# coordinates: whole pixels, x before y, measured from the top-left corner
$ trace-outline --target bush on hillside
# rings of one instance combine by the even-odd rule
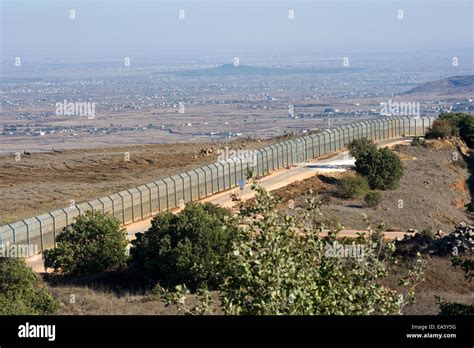
[[[126,266],[127,257],[126,252],[128,243],[126,237],[126,232],[121,226],[119,221],[108,214],[96,211],[88,211],[84,214],[77,217],[72,225],[65,228],[61,234],[59,234],[56,240],[56,248],[44,252],[45,267],[52,268],[57,272],[60,271],[64,274],[71,275],[76,275],[117,270]]]
[[[263,189],[257,186],[257,194],[254,200],[240,212],[241,226],[234,240],[225,269],[225,277],[220,289],[221,307],[226,314],[257,315],[343,315],[400,314],[403,307],[414,295],[414,287],[423,278],[422,264],[417,262],[415,267],[406,278],[402,278],[403,286],[407,286],[407,296],[401,298],[396,291],[383,285],[381,280],[388,275],[387,258],[393,250],[393,244],[389,242],[385,248],[374,242],[372,237],[375,231],[368,229],[366,236],[352,241],[346,247],[352,248],[350,254],[341,249],[341,239],[337,239],[337,230],[331,230],[326,237],[321,237],[322,230],[320,204],[314,196],[307,198],[305,209],[299,209],[296,215],[283,215],[278,209],[278,201]],[[199,303],[191,308],[186,305],[187,287],[177,286],[175,292],[171,293],[157,287],[158,293],[167,303],[174,304],[187,313],[194,314],[213,313],[213,308],[210,293],[201,293]],[[320,221],[315,221],[315,217],[320,217]]]
[[[377,151],[377,147],[372,140],[369,140],[365,138],[360,138],[362,139],[356,139],[351,142],[347,146],[351,155],[352,156],[357,159],[358,158],[370,152],[375,152]]]
[[[444,138],[455,135],[455,129],[451,121],[444,119],[438,119],[434,121],[432,125],[428,130],[425,136],[427,139],[431,139]]]
[[[472,148],[474,145],[474,118],[472,115],[463,113],[443,113],[439,115],[439,119],[449,121],[453,129],[453,135],[460,136],[462,140],[466,143],[468,147]]]
[[[370,207],[374,207],[378,206],[381,202],[382,200],[382,196],[380,192],[376,191],[371,191],[365,195],[364,200],[367,206]]]
[[[23,259],[7,258],[0,257],[0,315],[45,315],[55,313],[58,307],[58,303],[46,289],[38,277],[25,263]]]
[[[403,176],[403,166],[399,157],[391,150],[387,148],[383,148],[377,149],[375,145],[364,139],[353,140],[348,146],[351,154],[356,158],[356,172],[362,176],[366,177],[370,188],[374,190],[378,189],[383,190],[388,190],[398,188],[400,178]]]
[[[439,315],[459,316],[474,315],[474,306],[460,303],[452,302],[448,302],[443,300],[438,297],[436,299],[439,306]]]
[[[132,244],[130,266],[142,273],[151,282],[158,281],[163,285],[169,287],[184,284],[194,290],[201,287],[206,288],[216,288],[221,282],[225,256],[231,248],[231,243],[237,227],[229,211],[211,204],[188,203],[180,213],[174,214],[167,212],[160,213],[152,221],[152,225],[149,230],[144,233],[138,233]]]
[[[411,142],[411,146],[416,147],[424,147],[425,145],[425,140],[419,137],[414,137]]]
[[[457,113],[441,113],[438,119],[434,121],[432,127],[428,131],[426,135],[427,138],[444,138],[450,136],[459,136],[471,149],[474,145],[474,118],[471,114]]]
[[[339,194],[344,198],[350,199],[358,197],[366,193],[369,189],[367,179],[359,175],[351,176],[346,177],[339,181]]]

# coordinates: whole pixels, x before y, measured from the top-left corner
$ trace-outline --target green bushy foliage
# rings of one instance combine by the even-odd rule
[[[388,275],[387,258],[395,248],[391,242],[384,248],[372,238],[377,232],[369,228],[366,234],[350,242],[360,244],[361,255],[354,257],[340,257],[329,246],[333,246],[337,236],[337,230],[330,231],[327,238],[320,237],[320,233],[325,227],[321,221],[315,220],[315,216],[320,216],[320,206],[314,197],[307,199],[305,208],[299,208],[294,215],[282,215],[278,210],[278,201],[263,189],[256,187],[257,194],[253,202],[240,211],[240,228],[233,241],[231,251],[227,257],[224,280],[220,288],[221,307],[226,314],[259,315],[337,315],[391,314],[401,313],[401,309],[414,294],[414,286],[422,277],[422,269],[418,267],[402,280],[404,285],[409,287],[408,296],[403,298],[395,291],[381,284],[380,280]],[[208,294],[200,293],[198,305],[190,308],[186,305],[186,298],[189,293],[185,286],[177,286],[174,292],[166,291],[158,285],[154,291],[163,299],[189,314],[212,313],[212,302]]]
[[[339,183],[339,193],[342,197],[347,198],[355,198],[360,196],[367,192],[369,188],[367,180],[364,176],[356,175],[354,176],[349,176],[342,179]]]
[[[443,113],[439,115],[439,119],[442,120],[448,121],[453,129],[453,135],[460,136],[464,140],[468,147],[472,148],[474,145],[474,116],[469,114],[461,113]]]
[[[434,121],[432,125],[428,130],[425,136],[427,139],[431,139],[444,138],[450,136],[456,135],[455,128],[453,127],[453,123],[446,119],[438,119]]]
[[[380,192],[376,191],[371,191],[366,194],[364,198],[364,201],[368,207],[375,207],[379,205],[381,203],[382,199],[382,195]]]
[[[347,146],[351,155],[356,159],[370,152],[375,152],[377,151],[377,147],[372,140],[369,140],[365,138],[360,138],[362,139],[356,139],[351,142],[352,143],[347,144]]]
[[[439,315],[448,315],[455,316],[474,315],[474,307],[473,305],[469,305],[453,302],[448,302],[438,297],[436,297],[437,303],[439,306],[440,312],[439,310]]]
[[[465,277],[469,282],[473,280],[474,274],[474,260],[468,259],[462,259],[458,257],[453,257],[452,262],[453,267],[459,267],[464,271],[465,275]]]
[[[38,277],[25,263],[22,259],[6,258],[1,257],[0,260],[0,315],[45,315],[55,313],[58,307],[58,303],[46,289]]]
[[[348,146],[351,154],[356,158],[356,172],[365,177],[366,177],[370,188],[374,190],[378,189],[383,190],[390,190],[398,187],[400,178],[402,177],[404,172],[402,163],[399,157],[391,150],[387,148],[383,148],[377,149],[375,145],[365,139],[360,139],[352,141]]]
[[[382,313],[399,313],[402,304],[396,292],[377,283],[375,279],[387,276],[387,270],[379,258],[378,250],[366,237],[358,240],[364,251],[363,258],[340,258],[328,253],[328,248],[335,240],[334,230],[327,242],[318,235],[322,228],[310,223],[313,218],[302,210],[300,217],[280,216],[277,210],[272,196],[262,189],[257,188],[258,193],[253,208],[242,213],[247,221],[247,227],[241,230],[233,244],[233,251],[229,258],[230,275],[226,279],[222,288],[224,310],[230,314],[258,315],[295,314],[319,314],[336,315]],[[314,198],[307,201],[308,207],[306,211],[314,213],[319,211],[319,205]]]
[[[76,275],[116,270],[126,266],[127,257],[126,250],[128,243],[126,237],[126,231],[121,226],[119,221],[108,214],[96,211],[88,211],[84,214],[77,217],[72,225],[65,228],[61,234],[59,234],[56,240],[56,248],[44,252],[45,267],[52,268],[56,271],[60,271],[65,274],[70,275]]]
[[[429,240],[431,240],[431,241],[435,239],[435,235],[434,231],[430,228],[427,228],[423,230],[419,233]]]
[[[414,137],[412,141],[411,142],[411,146],[416,147],[421,147],[425,146],[425,140],[419,137]]]
[[[466,204],[465,203],[465,207],[468,212],[473,213],[474,213],[474,202],[470,202]]]
[[[468,147],[472,148],[474,145],[474,118],[471,114],[457,113],[445,113],[440,114],[438,119],[434,121],[432,127],[428,131],[426,135],[427,138],[443,138],[449,136],[458,136],[465,141]]]
[[[201,287],[215,288],[221,282],[225,256],[231,248],[231,241],[237,228],[229,211],[211,204],[188,203],[185,208],[179,214],[173,214],[169,212],[163,212],[153,219],[151,228],[144,233],[137,234],[136,240],[132,241],[131,258],[130,266],[138,270],[151,281],[160,281],[161,285],[170,286],[184,284],[193,289]]]

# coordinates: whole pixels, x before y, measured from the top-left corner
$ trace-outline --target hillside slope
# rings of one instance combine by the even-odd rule
[[[474,75],[463,75],[461,76],[453,76],[445,79],[429,82],[416,87],[404,93],[404,95],[425,94],[447,95],[460,94],[469,94],[474,95]]]

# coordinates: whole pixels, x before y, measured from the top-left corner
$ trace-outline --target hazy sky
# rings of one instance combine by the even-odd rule
[[[173,54],[235,54],[242,51],[299,51],[303,54],[312,52],[351,51],[358,50],[462,48],[473,48],[473,6],[470,0],[431,0],[387,1],[383,0],[317,1],[199,1],[92,1],[1,0],[1,37],[3,57],[32,55],[37,56],[96,57]],[[295,10],[294,20],[288,19],[289,9]],[[179,10],[184,10],[185,19],[179,20]],[[70,10],[74,10],[76,18],[70,20]],[[398,19],[399,9],[403,11],[403,19]]]

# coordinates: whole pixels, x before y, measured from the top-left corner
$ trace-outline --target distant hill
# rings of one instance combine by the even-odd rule
[[[440,80],[429,82],[416,87],[408,91],[402,94],[437,94],[448,95],[452,94],[473,93],[474,95],[474,75],[464,75],[460,76],[455,76]]]
[[[353,72],[360,69],[341,67],[307,68],[285,67],[264,67],[245,65],[234,66],[233,64],[224,64],[219,66],[210,68],[178,71],[171,72],[172,75],[179,76],[226,76],[233,75],[237,76],[242,75],[281,75],[304,74],[327,74],[343,72],[349,70]],[[171,74],[169,73],[155,73],[158,74]]]

